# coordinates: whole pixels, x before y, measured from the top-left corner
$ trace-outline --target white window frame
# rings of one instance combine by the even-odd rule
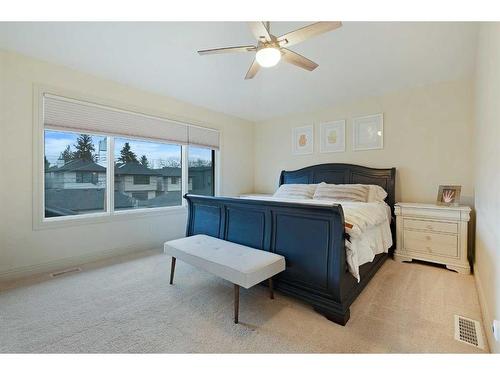
[[[80,225],[101,223],[136,219],[144,217],[187,214],[187,203],[183,196],[188,192],[188,146],[181,144],[181,204],[176,206],[145,208],[139,208],[124,210],[114,210],[114,142],[117,137],[105,133],[81,131],[82,133],[106,136],[107,144],[106,198],[105,206],[106,210],[101,212],[45,218],[45,170],[44,166],[45,146],[44,130],[50,130],[76,133],[75,129],[53,129],[44,126],[43,105],[43,95],[49,93],[53,95],[70,97],[78,100],[99,103],[103,105],[134,111],[140,113],[147,113],[147,111],[136,108],[127,109],[127,106],[122,103],[112,103],[98,98],[86,96],[72,92],[40,85],[34,85],[33,106],[33,230],[39,230]],[[220,167],[219,169],[220,150],[215,150],[215,195],[219,195]],[[137,137],[124,136],[117,138],[122,138],[143,141],[149,140]]]

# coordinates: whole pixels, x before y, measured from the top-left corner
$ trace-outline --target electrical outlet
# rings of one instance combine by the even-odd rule
[[[499,342],[500,342],[500,322],[499,320],[495,320],[494,319],[492,329],[493,327],[493,333],[496,341]]]

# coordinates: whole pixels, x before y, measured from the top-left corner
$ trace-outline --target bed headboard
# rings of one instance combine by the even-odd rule
[[[394,213],[395,197],[395,184],[396,168],[380,169],[349,164],[337,163],[329,163],[310,166],[294,171],[281,171],[279,185],[296,183],[301,184],[311,184],[323,182],[335,184],[368,184],[381,186],[388,194],[385,200]]]

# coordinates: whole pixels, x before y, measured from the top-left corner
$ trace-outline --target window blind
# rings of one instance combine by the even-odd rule
[[[189,126],[188,141],[189,144],[204,147],[215,149],[219,149],[220,135],[218,131],[213,129],[206,128],[195,126]]]
[[[54,129],[86,131],[90,133],[103,133],[109,135],[135,137],[186,145],[191,144],[215,149],[219,149],[219,132],[215,130],[182,123],[162,118],[100,105],[92,103],[56,96],[49,94],[44,94],[44,125]]]

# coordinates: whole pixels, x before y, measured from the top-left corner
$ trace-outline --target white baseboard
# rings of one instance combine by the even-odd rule
[[[498,346],[494,338],[491,325],[492,325],[493,320],[490,315],[488,303],[485,297],[484,291],[479,273],[478,274],[477,263],[474,266],[474,276],[477,290],[479,298],[479,302],[481,310],[484,330],[487,340],[490,352],[495,353],[499,352]]]
[[[70,267],[78,266],[84,264],[107,259],[118,256],[141,252],[162,247],[155,243],[150,243],[150,244],[116,248],[103,250],[75,256],[63,258],[43,263],[20,267],[5,271],[0,271],[0,281],[10,281],[38,275],[52,272]]]

